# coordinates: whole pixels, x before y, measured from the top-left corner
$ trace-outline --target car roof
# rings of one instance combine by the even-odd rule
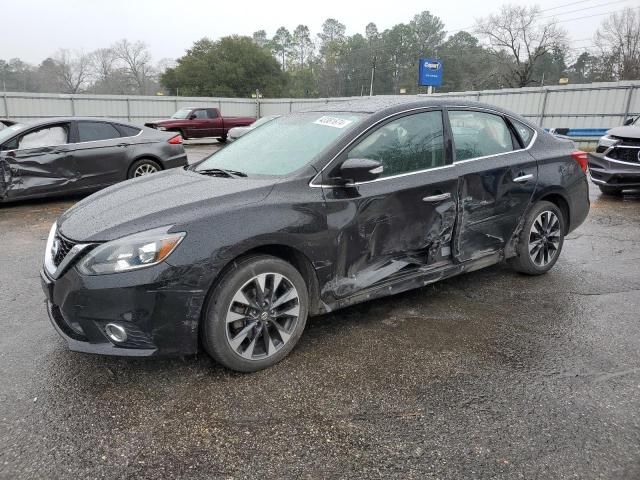
[[[41,119],[32,121],[24,124],[30,127],[36,127],[51,124],[64,122],[79,121],[106,122],[110,123],[114,123],[141,129],[142,126],[133,124],[129,122],[114,118],[94,117],[83,117],[77,116],[75,117],[53,117],[45,119]]]
[[[391,114],[415,108],[442,107],[473,107],[491,110],[511,116],[524,123],[530,126],[530,122],[516,113],[488,104],[462,99],[436,97],[425,95],[390,95],[387,96],[362,97],[345,101],[336,102],[310,108],[305,110],[308,112],[347,112],[369,114]]]

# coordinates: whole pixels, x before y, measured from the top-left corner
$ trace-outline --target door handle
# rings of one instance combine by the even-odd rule
[[[533,179],[533,174],[522,174],[517,177],[513,179],[513,182],[521,183],[529,181],[529,180]]]
[[[430,196],[424,197],[422,200],[425,202],[438,202],[451,198],[451,193],[447,192],[446,193],[438,194]]]
[[[130,144],[124,143],[120,143],[122,144],[118,144],[117,147],[126,147]]]

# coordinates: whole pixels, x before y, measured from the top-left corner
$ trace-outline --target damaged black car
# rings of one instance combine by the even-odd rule
[[[12,124],[0,131],[0,203],[67,194],[89,193],[121,181],[175,167],[187,166],[187,158],[181,137],[174,132],[162,132],[117,121],[92,118],[73,117],[42,120],[28,124]]]
[[[589,211],[586,154],[576,151],[572,142],[550,135],[517,115],[488,105],[419,97],[365,99],[283,116],[251,132],[198,164],[120,183],[83,200],[62,215],[50,230],[41,277],[53,326],[73,350],[100,354],[138,356],[197,353],[200,343],[213,358],[230,369],[247,372],[267,368],[287,356],[302,335],[308,316],[329,312],[356,303],[401,292],[507,260],[515,270],[532,275],[546,274],[559,259],[565,235],[583,223]]]

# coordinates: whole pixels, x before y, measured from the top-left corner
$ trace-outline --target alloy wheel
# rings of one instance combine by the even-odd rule
[[[530,229],[529,242],[529,254],[532,261],[537,267],[543,267],[547,265],[554,259],[558,252],[560,245],[560,221],[554,212],[550,211],[544,211],[537,216]]]
[[[134,172],[134,177],[138,177],[147,175],[158,172],[158,168],[155,166],[151,164],[147,163],[143,163],[136,168]]]
[[[280,350],[290,339],[299,320],[300,310],[300,301],[297,289],[289,279],[280,273],[263,273],[253,277],[238,290],[230,303],[226,316],[226,332],[227,340],[232,350],[238,355],[245,359],[252,360],[260,360],[270,357]]]

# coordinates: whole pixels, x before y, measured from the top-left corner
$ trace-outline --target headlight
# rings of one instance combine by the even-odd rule
[[[158,264],[164,260],[175,250],[186,234],[182,232],[176,233],[167,233],[168,227],[161,228],[135,234],[105,243],[92,250],[78,265],[79,271],[86,275],[108,274],[128,271],[147,267]]]
[[[602,137],[601,137],[598,143],[598,146],[601,146],[609,148],[619,143],[620,141],[619,139],[606,135]]]

